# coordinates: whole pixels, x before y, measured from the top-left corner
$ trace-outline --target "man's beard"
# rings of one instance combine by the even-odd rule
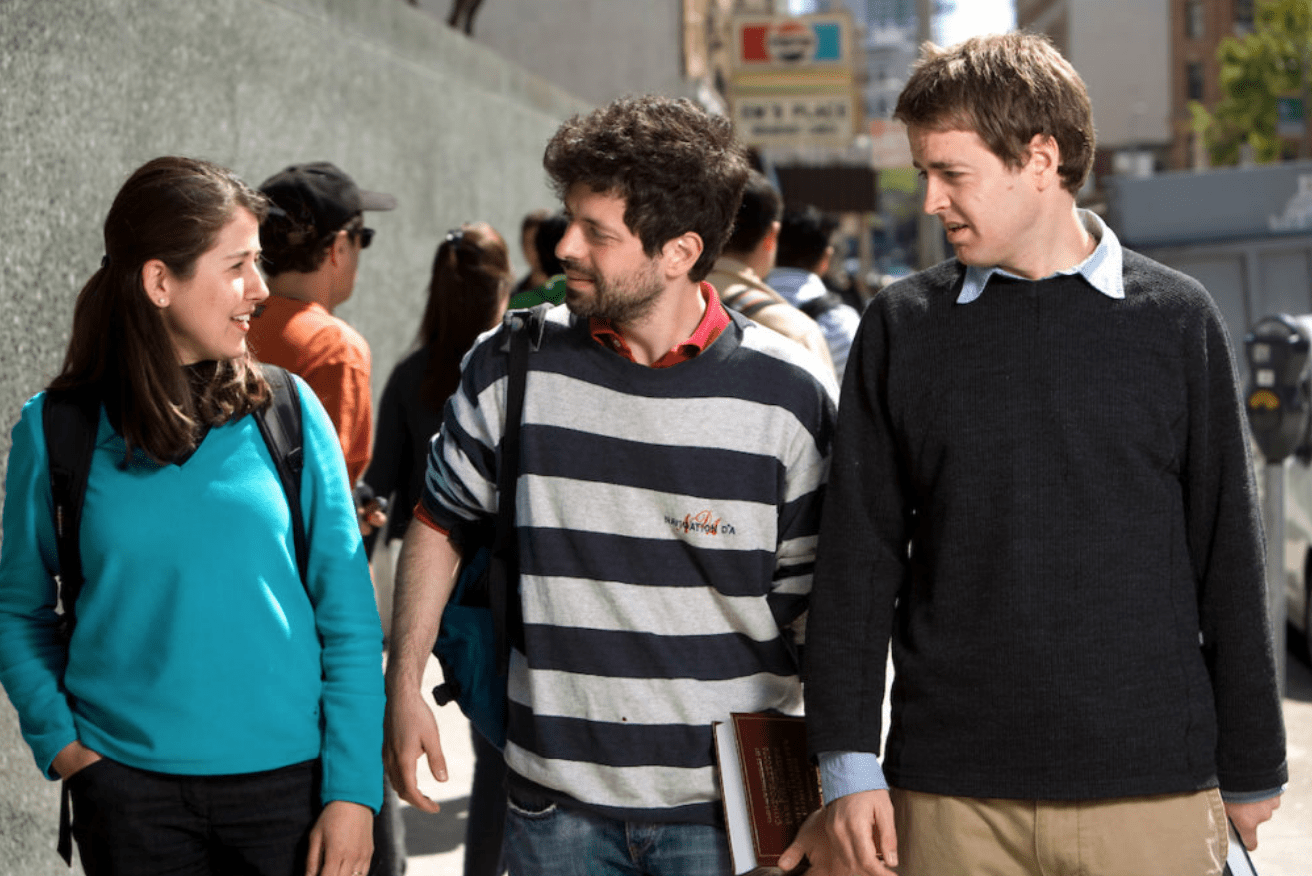
[[[577,293],[567,287],[566,303],[571,312],[582,318],[598,317],[619,324],[634,323],[647,315],[665,289],[655,261],[650,259],[643,267],[617,280],[607,280],[595,272],[584,269],[575,262],[565,261],[561,262],[568,273],[587,278],[592,284],[592,294]]]

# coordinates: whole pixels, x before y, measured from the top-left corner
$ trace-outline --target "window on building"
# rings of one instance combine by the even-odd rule
[[[1205,5],[1203,0],[1187,0],[1185,11],[1185,24],[1186,36],[1191,39],[1202,39],[1205,35]]]
[[[1246,33],[1252,31],[1254,23],[1254,0],[1234,0],[1234,24],[1236,31]]]
[[[1193,101],[1202,101],[1204,97],[1204,79],[1203,66],[1201,62],[1191,62],[1186,65],[1186,99]]]

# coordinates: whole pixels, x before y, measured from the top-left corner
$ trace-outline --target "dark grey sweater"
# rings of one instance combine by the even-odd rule
[[[994,275],[980,300],[956,304],[964,269],[953,260],[888,288],[874,299],[863,319],[846,374],[808,624],[807,715],[812,751],[879,751],[886,651],[891,636],[895,668],[891,727],[883,764],[891,785],[930,793],[1032,799],[1090,799],[1188,791],[1217,785],[1234,792],[1272,789],[1285,782],[1284,734],[1265,609],[1262,530],[1230,344],[1217,308],[1198,282],[1127,250],[1124,254],[1125,300],[1107,298],[1078,276],[1027,282]]]

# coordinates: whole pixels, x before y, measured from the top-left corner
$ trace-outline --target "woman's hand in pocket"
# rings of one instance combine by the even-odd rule
[[[74,741],[63,748],[55,758],[52,764],[53,769],[62,779],[67,780],[86,767],[102,759],[102,755],[86,747],[78,741]]]

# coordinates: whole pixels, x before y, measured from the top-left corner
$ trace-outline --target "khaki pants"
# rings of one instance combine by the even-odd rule
[[[949,797],[892,789],[901,876],[1129,876],[1220,876],[1228,850],[1227,821],[1219,791],[1080,802],[1026,801]]]

